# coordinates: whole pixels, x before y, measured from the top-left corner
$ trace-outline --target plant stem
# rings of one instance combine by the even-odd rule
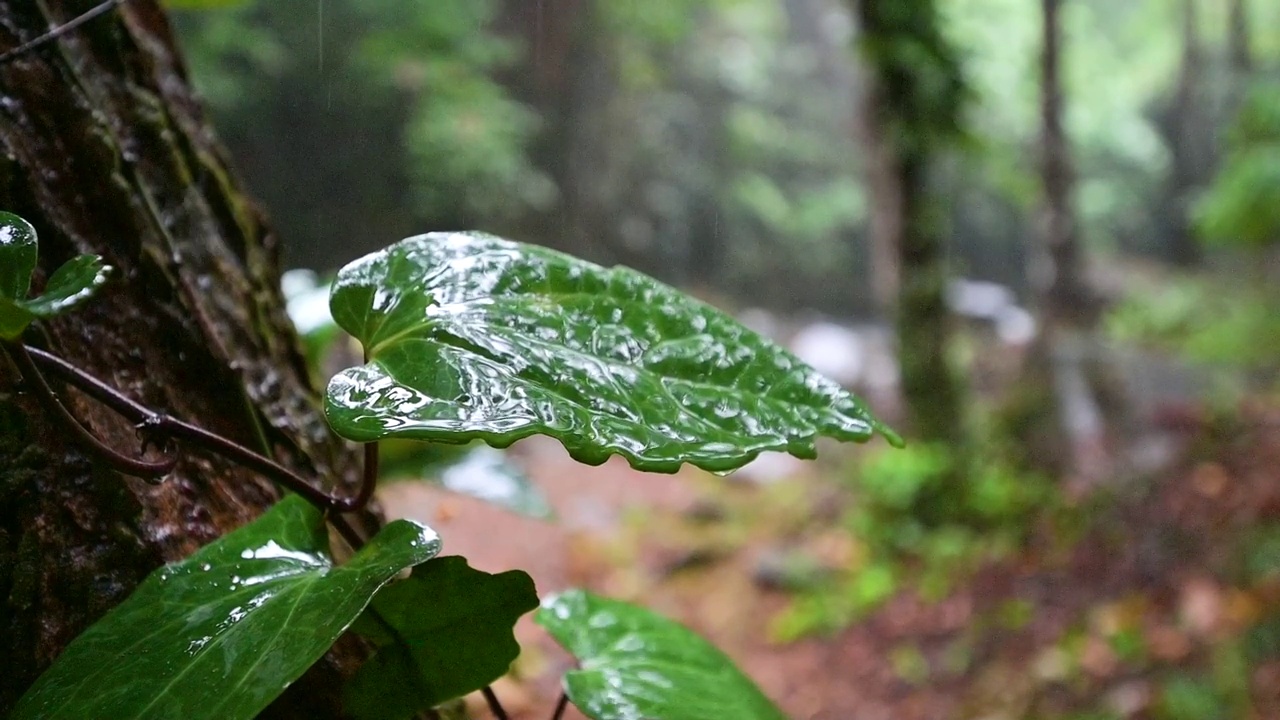
[[[569,700],[567,693],[562,692],[553,713],[551,720],[561,720],[565,711],[567,708]]]
[[[0,55],[0,63],[4,63],[33,50],[56,39],[61,36],[70,32],[87,22],[110,11],[110,10],[128,0],[105,0],[105,1],[74,18],[29,41],[7,51]]]
[[[364,546],[365,540],[347,520],[344,516],[335,513],[327,515],[327,520],[338,532],[354,552],[358,551]]]
[[[360,487],[354,496],[344,498],[331,495],[311,485],[308,481],[282,465],[229,439],[168,415],[156,412],[124,395],[119,391],[57,356],[35,348],[28,348],[17,342],[5,342],[5,347],[11,349],[20,365],[25,354],[33,362],[28,366],[33,372],[32,382],[38,385],[43,380],[38,365],[52,372],[135,424],[149,442],[156,438],[182,440],[224,457],[274,480],[322,510],[341,513],[358,511],[367,504],[374,490],[377,469],[376,448],[366,450],[366,463],[372,453],[373,461],[372,476],[366,466]],[[116,467],[124,468],[108,458]],[[343,527],[335,524],[341,533]]]
[[[175,467],[178,459],[176,455],[167,455],[160,461],[151,461],[127,456],[106,445],[79,422],[59,399],[37,367],[25,346],[20,343],[5,343],[5,347],[27,383],[45,408],[64,425],[84,448],[104,462],[125,473],[151,481],[155,481],[167,474]]]
[[[509,720],[509,717],[505,711],[496,695],[492,689],[492,686],[487,686],[482,689],[482,693],[492,713],[497,720]]]
[[[363,508],[368,504],[376,487],[379,473],[379,444],[376,442],[364,443],[364,452],[361,483],[357,493],[353,500],[357,508]]]

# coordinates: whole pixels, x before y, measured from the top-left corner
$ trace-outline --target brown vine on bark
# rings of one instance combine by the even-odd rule
[[[31,220],[42,241],[36,290],[49,270],[77,253],[100,253],[116,270],[112,281],[88,308],[28,332],[27,341],[60,355],[138,400],[249,446],[304,474],[325,479],[349,491],[357,480],[354,452],[339,445],[327,430],[278,290],[277,243],[260,213],[242,192],[187,80],[167,19],[155,0],[132,0],[44,46],[0,64],[0,207]],[[0,674],[0,716],[6,715],[21,694],[71,639],[129,593],[146,574],[252,519],[280,496],[272,483],[219,457],[188,450],[171,476],[157,486],[117,474],[90,461],[19,385],[15,368],[0,365],[0,650],[7,672]],[[270,717],[326,717],[338,715],[338,676],[350,671],[362,648],[343,643],[269,709]],[[0,49],[15,48],[89,8],[92,3],[63,0],[0,0]],[[82,423],[117,447],[137,450],[136,431],[88,398],[59,388]]]

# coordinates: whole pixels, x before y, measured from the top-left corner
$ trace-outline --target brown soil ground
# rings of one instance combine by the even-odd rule
[[[815,720],[938,720],[954,718],[1176,718],[1165,697],[1170,679],[1213,677],[1216,685],[1237,688],[1224,699],[1226,718],[1280,718],[1280,630],[1256,653],[1259,626],[1280,626],[1280,575],[1249,573],[1245,567],[1255,531],[1280,522],[1280,411],[1248,407],[1232,423],[1190,428],[1185,458],[1174,471],[1127,483],[1072,514],[1078,526],[1045,531],[1016,556],[988,564],[938,602],[925,602],[911,592],[900,593],[873,614],[834,636],[782,644],[770,641],[770,620],[789,603],[789,596],[758,581],[761,560],[779,547],[800,547],[834,564],[857,562],[858,545],[838,527],[838,504],[820,465],[769,487],[687,471],[675,476],[639,474],[616,460],[594,469],[576,464],[553,441],[527,440],[512,451],[548,497],[559,518],[550,522],[516,516],[493,506],[416,483],[389,484],[379,495],[389,515],[426,521],[443,535],[446,554],[464,554],[474,566],[492,573],[518,567],[532,574],[541,596],[573,585],[644,603],[700,630],[736,660],[791,717]],[[516,629],[524,651],[513,672],[495,687],[514,719],[548,718],[558,696],[558,677],[572,662],[527,616]],[[1255,648],[1245,666],[1222,659],[1249,637]],[[488,716],[476,701],[476,717]]]

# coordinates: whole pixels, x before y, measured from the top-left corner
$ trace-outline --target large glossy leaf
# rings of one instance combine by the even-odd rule
[[[411,577],[384,588],[372,601],[378,617],[365,613],[354,629],[379,646],[377,653],[363,665],[347,686],[343,701],[347,712],[358,720],[398,720],[483,687],[505,674],[520,651],[512,632],[517,618],[537,607],[538,601],[531,577],[519,570],[493,575],[470,568],[462,557],[443,557],[416,567]]]
[[[646,276],[625,268],[607,269],[552,251],[476,233],[417,236],[356,261],[338,272],[330,302],[334,320],[364,344],[369,363],[342,372],[329,382],[325,411],[337,433],[359,442],[398,437],[450,442],[481,439],[500,448],[536,432],[558,438],[576,460],[595,465],[618,453],[639,469],[673,472],[685,461],[709,470],[736,469],[764,450],[782,450],[812,458],[817,436],[866,441],[876,430],[898,439],[876,422],[856,398],[791,355],[720,312]]]
[[[47,284],[44,294],[34,299],[27,299],[31,275],[35,268],[38,252],[37,238],[34,228],[23,219],[10,213],[0,212],[0,339],[12,340],[18,338],[30,323],[37,319],[55,316],[73,308],[89,298],[107,279],[111,267],[104,265],[100,257],[88,255],[79,256],[67,262],[54,273]]]
[[[579,660],[580,669],[566,673],[563,686],[572,703],[593,720],[723,720],[783,720],[786,716],[721,652],[683,625],[631,604],[599,597],[580,590],[572,590],[546,600],[534,619]]]
[[[328,534],[321,514],[298,497],[288,497],[255,522],[210,544],[184,561],[153,572],[128,599],[75,639],[20,701],[12,717],[16,720],[176,718],[222,720],[252,718],[318,659],[362,611],[377,590],[402,569],[426,561],[440,550],[438,538],[429,528],[407,521],[392,522],[344,565],[335,566],[328,555]]]

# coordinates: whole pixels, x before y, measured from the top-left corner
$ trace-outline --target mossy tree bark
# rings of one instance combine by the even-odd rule
[[[0,207],[29,219],[39,232],[41,259],[34,285],[38,290],[50,270],[77,253],[99,253],[115,268],[114,279],[88,308],[29,331],[26,342],[49,349],[141,401],[262,451],[299,471],[348,488],[355,480],[353,456],[329,435],[278,290],[277,243],[260,214],[241,191],[188,83],[164,13],[155,0],[133,0],[47,45],[0,65]],[[176,470],[161,484],[150,485],[94,464],[21,388],[16,370],[0,357],[0,652],[6,671],[0,674],[0,716],[6,715],[23,691],[76,635],[129,593],[146,574],[255,517],[281,495],[271,483],[220,458],[187,447]],[[275,718],[336,716],[338,676],[349,670],[361,650],[353,642],[332,653],[268,710]],[[15,47],[92,7],[97,0],[0,0],[0,48]],[[139,447],[135,431],[99,405],[64,389],[74,414],[110,444],[130,453]]]
[[[961,447],[966,441],[962,384],[949,362],[952,322],[945,301],[948,267],[942,216],[933,186],[938,156],[958,139],[964,88],[957,57],[942,34],[934,0],[855,0],[852,7],[860,25],[860,42],[868,70],[866,102],[866,133],[873,170],[870,177],[877,216],[872,219],[873,246],[879,249],[879,262],[889,263],[887,279],[876,284],[881,302],[889,302],[888,294],[896,291],[895,311],[902,369],[902,383],[910,431],[917,437]]]

